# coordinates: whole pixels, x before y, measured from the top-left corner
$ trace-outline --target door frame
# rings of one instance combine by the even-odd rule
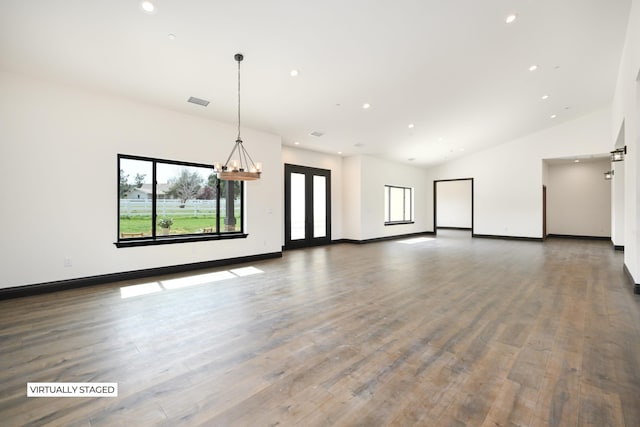
[[[433,226],[434,234],[438,235],[437,234],[438,227],[437,226],[437,184],[440,182],[463,181],[470,181],[471,187],[471,227],[470,229],[472,237],[475,236],[474,229],[474,207],[475,203],[474,188],[474,177],[468,178],[446,179],[433,181]]]
[[[542,211],[543,209],[542,216],[542,240],[546,240],[547,238],[547,186],[543,184],[542,189]]]
[[[285,220],[284,229],[285,236],[284,245],[284,249],[290,249],[328,244],[332,242],[331,235],[331,170],[304,166],[285,163],[284,167],[285,195],[285,209],[284,216]],[[291,173],[303,173],[307,178],[305,181],[305,194],[309,195],[305,198],[305,217],[306,239],[291,240],[291,219],[290,215],[291,205]],[[326,236],[317,238],[313,238],[313,225],[314,221],[313,212],[313,176],[324,176],[326,180],[325,206]]]

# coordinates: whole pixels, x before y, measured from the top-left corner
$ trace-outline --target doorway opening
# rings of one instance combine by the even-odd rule
[[[467,230],[474,234],[474,178],[459,178],[461,179],[439,180],[434,181],[434,230],[437,234],[438,229],[450,229]]]

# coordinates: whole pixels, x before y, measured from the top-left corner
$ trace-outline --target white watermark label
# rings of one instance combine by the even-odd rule
[[[47,383],[29,382],[27,385],[27,397],[118,397],[118,383],[65,383],[61,382]]]

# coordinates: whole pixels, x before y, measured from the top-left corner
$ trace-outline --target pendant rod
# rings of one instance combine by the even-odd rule
[[[240,130],[241,126],[241,79],[240,66],[241,62],[243,59],[243,55],[241,54],[236,54],[234,58],[235,58],[238,64],[238,131],[237,140],[241,140]]]

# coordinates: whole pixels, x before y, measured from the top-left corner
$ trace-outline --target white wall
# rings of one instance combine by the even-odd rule
[[[624,143],[627,147],[628,151],[624,161],[624,206],[615,206],[624,211],[624,262],[636,283],[640,283],[640,175],[638,168],[640,143],[640,84],[638,80],[640,73],[640,0],[633,0],[630,13],[627,29],[626,39],[621,61],[613,104],[613,123],[610,129],[610,150],[612,150],[622,124],[624,124]]]
[[[3,185],[0,221],[3,225],[1,251],[0,288],[197,262],[276,252],[281,250],[282,222],[283,216],[281,142],[278,136],[243,128],[243,140],[253,158],[263,163],[264,172],[260,181],[247,183],[246,230],[250,237],[241,239],[116,249],[113,243],[117,238],[117,153],[212,164],[216,160],[225,161],[235,139],[235,126],[146,105],[101,93],[95,93],[6,73],[0,73],[0,181]],[[72,267],[64,267],[64,258],[71,259]]]
[[[386,161],[370,156],[358,156],[360,160],[361,171],[360,212],[360,240],[364,240],[392,236],[433,231],[433,224],[428,222],[427,187],[433,183],[427,181],[427,172],[423,169],[399,163]],[[414,224],[384,225],[384,185],[408,187],[414,188]]]
[[[454,181],[441,181],[436,183],[436,187],[437,200],[436,207],[437,227],[472,228],[472,180],[456,180]]]
[[[363,210],[362,201],[362,191],[363,186],[362,177],[362,161],[361,156],[351,156],[343,159],[343,208],[342,212],[343,222],[343,238],[351,240],[363,240],[362,219],[362,214]]]
[[[604,180],[604,172],[610,170],[611,164],[608,158],[596,161],[586,161],[578,163],[572,163],[550,164],[548,168],[547,197],[547,233],[552,234],[599,237],[611,237],[611,181]]]
[[[625,177],[625,161],[610,163],[613,174],[611,181],[612,191],[611,198],[611,240],[614,245],[622,247],[624,246],[625,238],[624,220],[625,216],[625,187],[624,183]]]
[[[474,178],[474,233],[479,234],[503,236],[542,238],[542,209],[543,159],[567,157],[574,155],[590,155],[607,153],[610,149],[610,109],[604,109],[574,120],[569,121],[477,153],[473,153],[459,159],[428,170],[429,181],[465,178]],[[427,189],[431,194],[427,199],[429,206],[427,213],[433,209],[432,190]]]
[[[296,165],[331,170],[331,238],[334,240],[342,238],[342,216],[343,210],[342,203],[343,199],[342,194],[343,183],[342,172],[342,157],[335,155],[326,154],[287,146],[282,146],[282,162]],[[282,196],[284,201],[284,182],[282,188]],[[284,233],[281,240],[284,246]]]
[[[337,225],[332,228],[332,239],[364,240],[429,231],[433,231],[432,223],[427,220],[431,217],[427,214],[427,189],[426,170],[419,168],[383,160],[369,156],[356,155],[344,158],[312,151],[283,146],[282,151],[283,162],[332,170],[332,222]],[[415,214],[414,223],[389,226],[384,225],[384,185],[392,185],[414,188],[414,208]]]

